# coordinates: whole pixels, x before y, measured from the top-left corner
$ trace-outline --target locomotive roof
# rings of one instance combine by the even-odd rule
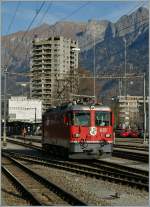
[[[95,110],[110,111],[111,109],[111,108],[107,106],[95,105],[84,105],[80,104],[80,106],[78,103],[77,105],[73,105],[69,107],[68,108],[68,109],[77,110],[91,110],[93,108]]]
[[[91,109],[103,111],[111,111],[111,108],[107,106],[99,105],[91,105],[75,104],[68,104],[68,105],[56,107],[57,108],[51,108],[47,111],[46,112],[46,113],[54,111],[63,111],[74,110],[72,111],[79,110],[91,110]]]

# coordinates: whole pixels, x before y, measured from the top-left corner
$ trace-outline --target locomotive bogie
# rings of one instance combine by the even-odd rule
[[[84,158],[90,159],[94,159],[102,157],[106,157],[110,155],[111,157],[112,149],[112,144],[104,143],[100,142],[98,143],[85,143],[84,145],[79,143],[72,143],[70,144],[69,153],[69,158],[79,159],[79,158],[83,159]]]

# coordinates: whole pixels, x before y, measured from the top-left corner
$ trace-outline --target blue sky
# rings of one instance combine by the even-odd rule
[[[122,15],[129,14],[135,10],[140,6],[148,7],[148,1],[92,1],[86,2],[88,1],[58,1],[46,1],[39,14],[33,23],[32,28],[40,25],[43,23],[53,24],[60,20],[69,21],[86,22],[90,19],[103,20],[105,19],[114,22],[118,20]],[[1,14],[2,26],[1,24],[2,31],[2,35],[4,35],[20,31],[26,30],[31,22],[33,18],[43,2],[39,1],[5,1],[1,3]],[[48,8],[50,9],[45,13]],[[44,18],[41,17],[45,14]],[[11,27],[9,26],[12,21]],[[17,7],[17,11],[15,15],[15,13]]]

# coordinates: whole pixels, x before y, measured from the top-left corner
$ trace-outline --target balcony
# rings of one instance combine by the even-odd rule
[[[32,65],[40,65],[38,64],[42,65],[42,59],[40,60],[33,60]]]
[[[43,90],[43,97],[45,95],[49,95],[50,98],[51,96],[51,91],[47,92],[44,92]]]
[[[38,61],[42,60],[42,55],[38,56],[34,56],[33,58],[33,61]]]
[[[43,62],[44,67],[46,66],[44,65],[51,67],[51,63],[47,62]]]
[[[36,92],[34,89],[32,92],[32,95],[40,96],[38,95],[42,96],[42,92]]]
[[[38,77],[34,76],[32,78],[32,82],[36,83],[34,82],[39,81],[37,82],[41,81],[41,76]]]
[[[42,68],[40,67],[33,67],[32,71],[32,75],[33,75],[38,72],[41,73],[42,72]]]
[[[32,55],[33,60],[35,57],[35,59],[38,58],[42,58],[42,53],[40,53],[36,54],[38,53]]]
[[[38,52],[42,52],[42,48],[33,48],[33,50],[32,50],[34,53]]]
[[[47,50],[47,49],[51,49],[51,45],[47,46],[44,45],[42,49]]]
[[[48,81],[48,82],[53,80],[53,78],[52,73],[51,75],[47,75],[43,76],[43,80]],[[49,71],[48,70],[48,72],[49,72]]]

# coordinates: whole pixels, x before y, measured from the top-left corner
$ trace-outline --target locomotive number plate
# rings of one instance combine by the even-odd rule
[[[109,130],[106,128],[100,128],[99,131],[105,133]]]

